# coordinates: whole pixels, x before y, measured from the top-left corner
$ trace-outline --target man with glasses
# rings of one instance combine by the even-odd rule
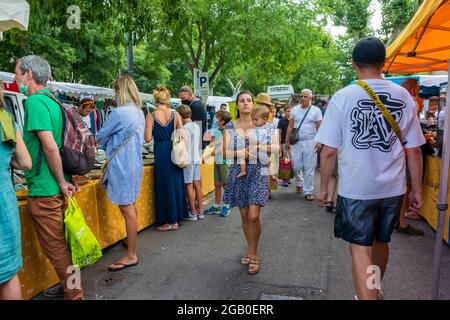
[[[321,146],[316,144],[314,140],[318,129],[322,120],[322,114],[319,108],[311,104],[312,96],[312,91],[309,89],[302,89],[300,96],[300,105],[294,107],[292,111],[286,136],[286,151],[291,153],[292,164],[294,173],[296,180],[296,193],[300,193],[304,192],[305,198],[309,201],[313,201],[314,176],[317,159],[317,153],[320,152]],[[298,141],[292,147],[289,142],[289,137],[293,128],[297,128]]]
[[[180,89],[179,96],[179,100],[180,98],[182,103],[190,107],[192,113],[191,118],[193,122],[201,122],[202,133],[202,137],[204,137],[205,132],[207,128],[207,114],[206,109],[201,100],[195,97],[192,90],[189,86],[184,86]],[[202,150],[204,150],[206,146],[205,140],[204,142],[202,138]]]

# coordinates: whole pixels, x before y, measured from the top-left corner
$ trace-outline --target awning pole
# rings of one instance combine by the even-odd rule
[[[434,254],[433,275],[432,300],[439,300],[439,287],[440,279],[441,259],[445,217],[445,213],[448,208],[447,198],[448,188],[448,177],[450,161],[450,140],[449,142],[450,134],[450,90],[447,90],[447,97],[445,111],[444,140],[443,138],[443,156],[441,160],[440,173],[439,199],[436,205],[438,212],[438,219],[436,231],[435,250]],[[449,60],[449,79],[450,77],[450,58]]]

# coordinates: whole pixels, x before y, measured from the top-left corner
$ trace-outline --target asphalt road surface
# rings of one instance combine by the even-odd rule
[[[246,250],[238,209],[234,208],[228,217],[208,216],[202,221],[181,223],[179,231],[158,233],[153,226],[140,232],[138,238],[139,265],[119,272],[108,272],[108,266],[123,255],[125,248],[119,243],[105,250],[103,258],[94,265],[81,270],[86,299],[103,299],[107,300],[122,299],[184,299],[191,300],[216,299],[221,300],[252,299],[351,300],[355,294],[352,282],[350,256],[347,243],[333,236],[333,223],[334,215],[317,206],[316,202],[307,202],[303,196],[294,193],[295,188],[293,184],[287,188],[279,187],[269,205],[262,210],[262,234],[259,247],[261,270],[256,276],[247,275],[247,268],[239,263]],[[425,236],[413,237],[394,232],[390,248],[390,260],[382,287],[385,299],[430,299],[431,293],[435,231],[424,221],[409,221],[410,225],[425,230]],[[440,299],[450,299],[450,247],[444,243],[442,258]],[[211,195],[204,200],[208,207],[212,199]],[[318,185],[318,174],[316,174],[316,188]]]

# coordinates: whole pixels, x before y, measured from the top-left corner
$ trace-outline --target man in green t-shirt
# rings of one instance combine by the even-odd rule
[[[62,113],[59,105],[50,98],[38,93],[40,92],[51,93],[46,87],[47,82],[51,75],[51,69],[49,63],[41,57],[32,55],[18,59],[15,70],[15,79],[22,93],[29,96],[27,100],[25,109],[24,140],[32,159],[33,168],[25,173],[29,190],[28,209],[32,217],[37,235],[43,250],[55,269],[62,284],[55,290],[47,292],[47,296],[59,296],[63,294],[66,300],[83,299],[83,291],[81,287],[68,289],[68,281],[73,273],[68,273],[68,269],[72,264],[70,250],[65,239],[64,224],[64,212],[67,206],[66,197],[74,195],[77,191],[77,186],[69,182],[72,178],[68,175],[64,174],[59,150],[63,143],[62,138],[63,122]]]

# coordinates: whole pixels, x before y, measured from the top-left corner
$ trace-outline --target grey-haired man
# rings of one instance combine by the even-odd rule
[[[66,197],[71,196],[77,192],[77,186],[71,183],[71,176],[64,174],[59,150],[63,143],[62,138],[63,122],[62,113],[59,105],[44,94],[52,94],[46,87],[47,82],[51,76],[51,69],[49,63],[39,56],[31,55],[19,59],[15,68],[15,80],[19,86],[22,93],[29,96],[26,102],[24,132],[24,140],[32,159],[33,169],[25,173],[29,191],[28,206],[41,247],[55,269],[60,280],[65,299],[76,300],[84,298],[82,287],[69,289],[68,281],[71,277],[70,268],[72,262],[69,248],[65,239],[64,226],[64,214],[67,204]],[[50,295],[58,296],[57,290]]]

